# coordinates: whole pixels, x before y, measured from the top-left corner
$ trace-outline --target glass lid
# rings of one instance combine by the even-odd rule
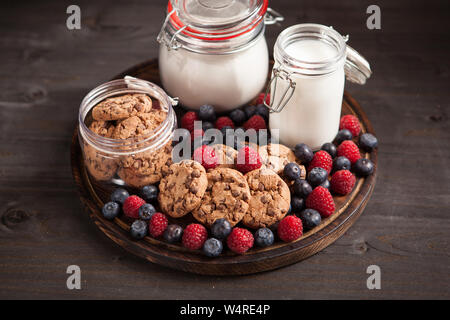
[[[190,25],[188,26],[204,29],[214,29],[228,27],[240,24],[256,15],[263,16],[267,8],[268,0],[169,0],[169,12],[171,11],[171,7],[176,10],[179,19],[182,25]]]

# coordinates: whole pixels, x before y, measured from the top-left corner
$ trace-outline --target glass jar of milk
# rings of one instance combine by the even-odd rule
[[[268,0],[170,0],[168,6],[168,13],[158,38],[160,44],[159,59],[159,69],[163,86],[170,95],[178,97],[182,105],[192,109],[198,109],[205,104],[213,105],[218,112],[231,110],[247,103],[262,91],[266,83],[268,72],[268,50],[264,34],[266,24],[273,24],[284,19],[280,15],[268,7]]]
[[[292,147],[299,143],[305,143],[315,150],[320,149],[324,143],[333,141],[338,131],[344,89],[345,77],[353,82],[364,84],[371,74],[370,66],[366,60],[354,50],[345,44],[349,36],[343,37],[331,27],[315,24],[300,24],[285,29],[279,36],[274,48],[274,54],[275,62],[269,87],[271,94],[270,108],[272,112],[270,116],[270,126],[273,134],[282,143]]]

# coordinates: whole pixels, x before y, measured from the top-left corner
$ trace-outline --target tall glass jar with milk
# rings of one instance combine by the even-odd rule
[[[274,48],[274,56],[275,60],[270,87],[271,97],[270,108],[272,112],[270,116],[270,126],[273,134],[282,143],[292,147],[299,143],[305,143],[315,150],[319,149],[325,142],[332,142],[338,131],[346,75],[350,81],[363,84],[371,74],[370,66],[366,60],[354,50],[346,45],[347,37],[343,37],[331,27],[315,24],[301,24],[287,28],[279,35]]]
[[[159,59],[159,68],[163,86],[168,93],[179,98],[182,105],[192,109],[196,109],[205,104],[211,104],[220,112],[234,109],[247,103],[260,93],[264,88],[267,78],[269,53],[264,35],[265,25],[273,24],[284,19],[277,13],[268,7],[268,0],[170,0],[168,6],[168,13],[158,38],[160,44]]]

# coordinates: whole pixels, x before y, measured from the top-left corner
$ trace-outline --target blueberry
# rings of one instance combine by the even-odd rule
[[[146,185],[148,186],[144,186],[141,191],[143,198],[147,201],[151,202],[156,200],[158,196],[158,189],[156,186],[152,185]]]
[[[246,120],[246,114],[243,110],[239,109],[234,109],[229,115],[230,119],[233,121],[236,126],[239,126],[243,124]]]
[[[222,218],[220,218],[215,221],[211,227],[211,234],[216,238],[220,239],[224,239],[231,233],[232,229],[231,225],[230,224],[226,219]]]
[[[298,164],[297,164],[293,162],[286,164],[283,170],[283,175],[289,180],[294,180],[299,179],[301,174],[301,170]]]
[[[277,233],[278,228],[279,224],[279,221],[269,226],[269,228],[272,232]]]
[[[312,160],[314,155],[312,150],[305,144],[304,143],[300,143],[296,145],[294,149],[295,156],[300,160],[302,164],[306,165],[307,164]]]
[[[131,226],[130,231],[131,236],[135,239],[140,239],[144,238],[147,234],[148,230],[148,223],[142,220],[137,220],[133,222]]]
[[[322,145],[321,150],[323,150],[327,152],[333,158],[335,158],[337,154],[337,150],[335,145],[332,143],[326,143]]]
[[[305,180],[301,179],[297,179],[294,183],[293,188],[295,195],[296,195],[302,198],[306,198],[312,191],[312,188],[310,184]]]
[[[200,120],[205,121],[214,122],[216,119],[216,114],[213,106],[209,105],[204,105],[202,106],[201,106],[198,112],[198,116]]]
[[[256,114],[256,106],[252,105],[247,105],[249,106],[244,107],[244,111],[247,119],[251,118],[252,116]]]
[[[336,158],[335,158],[333,162],[333,171],[346,170],[350,170],[351,166],[351,163],[349,159],[344,156],[340,156]]]
[[[327,178],[324,182],[319,185],[320,186],[325,187],[323,188],[329,189],[330,187],[330,182]]]
[[[274,235],[272,231],[268,228],[260,228],[255,232],[254,236],[255,244],[260,247],[266,247],[272,245],[274,242]]]
[[[310,183],[312,187],[316,187],[323,183],[327,178],[328,176],[328,172],[324,169],[320,167],[315,167],[308,173],[307,178],[308,182]]]
[[[305,205],[305,199],[297,196],[292,196],[291,199],[291,211],[295,213],[295,212],[299,212],[303,210]]]
[[[351,132],[347,129],[343,129],[339,131],[335,138],[335,141],[337,145],[340,145],[343,141],[348,140],[352,140],[353,137]]]
[[[298,215],[299,217],[302,221],[303,226],[306,230],[310,230],[317,226],[321,223],[321,216],[319,212],[313,209],[305,209],[299,214]]]
[[[203,251],[206,256],[211,257],[216,257],[220,255],[223,249],[223,245],[221,241],[215,238],[211,238],[207,240],[206,240],[203,246]]]
[[[357,160],[353,166],[353,169],[356,175],[361,176],[367,176],[372,174],[374,170],[374,165],[372,161],[368,159],[364,158],[361,158]]]
[[[112,202],[108,202],[103,206],[102,211],[104,217],[109,220],[112,220],[119,215],[120,211],[120,205],[116,202],[110,201]]]
[[[366,134],[362,134],[359,139],[359,146],[364,150],[368,152],[370,152],[375,148],[378,146],[378,142],[377,138],[373,135],[369,133],[364,133]]]
[[[128,191],[122,188],[117,188],[119,189],[115,189],[111,195],[111,201],[123,204],[125,201],[129,196],[129,195]]]
[[[154,213],[156,213],[156,210],[153,205],[146,203],[141,206],[138,211],[139,213],[139,218],[146,221],[150,220]]]
[[[256,110],[255,114],[259,115],[265,119],[266,122],[269,118],[269,110],[264,104],[260,104],[256,106]]]
[[[179,242],[182,236],[183,232],[183,228],[181,226],[174,224],[172,224],[168,226],[163,235],[164,240],[170,243],[174,243]]]
[[[213,123],[208,121],[202,121],[202,130],[205,132],[210,129],[214,128],[215,127]]]

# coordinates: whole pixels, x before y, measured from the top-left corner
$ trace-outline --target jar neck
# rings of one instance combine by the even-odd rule
[[[316,76],[325,75],[333,72],[344,65],[346,58],[346,40],[337,32],[333,28],[318,24],[299,24],[286,29],[279,35],[274,48],[274,58],[287,72],[310,76]],[[306,61],[287,52],[286,49],[291,45],[302,40],[309,40],[320,41],[333,49],[335,53],[329,57],[323,59],[319,59],[315,61]]]
[[[150,82],[130,77],[125,78],[108,82],[97,87],[88,93],[81,103],[79,111],[79,133],[83,140],[85,142],[101,152],[113,155],[129,155],[135,153],[156,150],[164,146],[172,139],[173,133],[176,127],[176,116],[173,107],[171,98],[158,86]],[[135,138],[123,139],[114,139],[101,136],[91,131],[85,122],[87,116],[92,108],[100,102],[110,97],[128,94],[135,94],[137,93],[149,95],[153,99],[157,99],[162,110],[167,112],[167,116],[159,126],[147,134]]]
[[[186,34],[175,28],[172,23],[168,23],[158,39],[161,45],[166,45],[169,50],[177,50],[184,49],[195,53],[204,54],[231,54],[243,51],[253,46],[260,38],[264,36],[265,28],[264,20],[262,18],[257,25],[252,26],[250,30],[240,31],[240,34],[237,34],[231,37],[220,37],[212,35],[209,37],[197,37],[191,34]]]

